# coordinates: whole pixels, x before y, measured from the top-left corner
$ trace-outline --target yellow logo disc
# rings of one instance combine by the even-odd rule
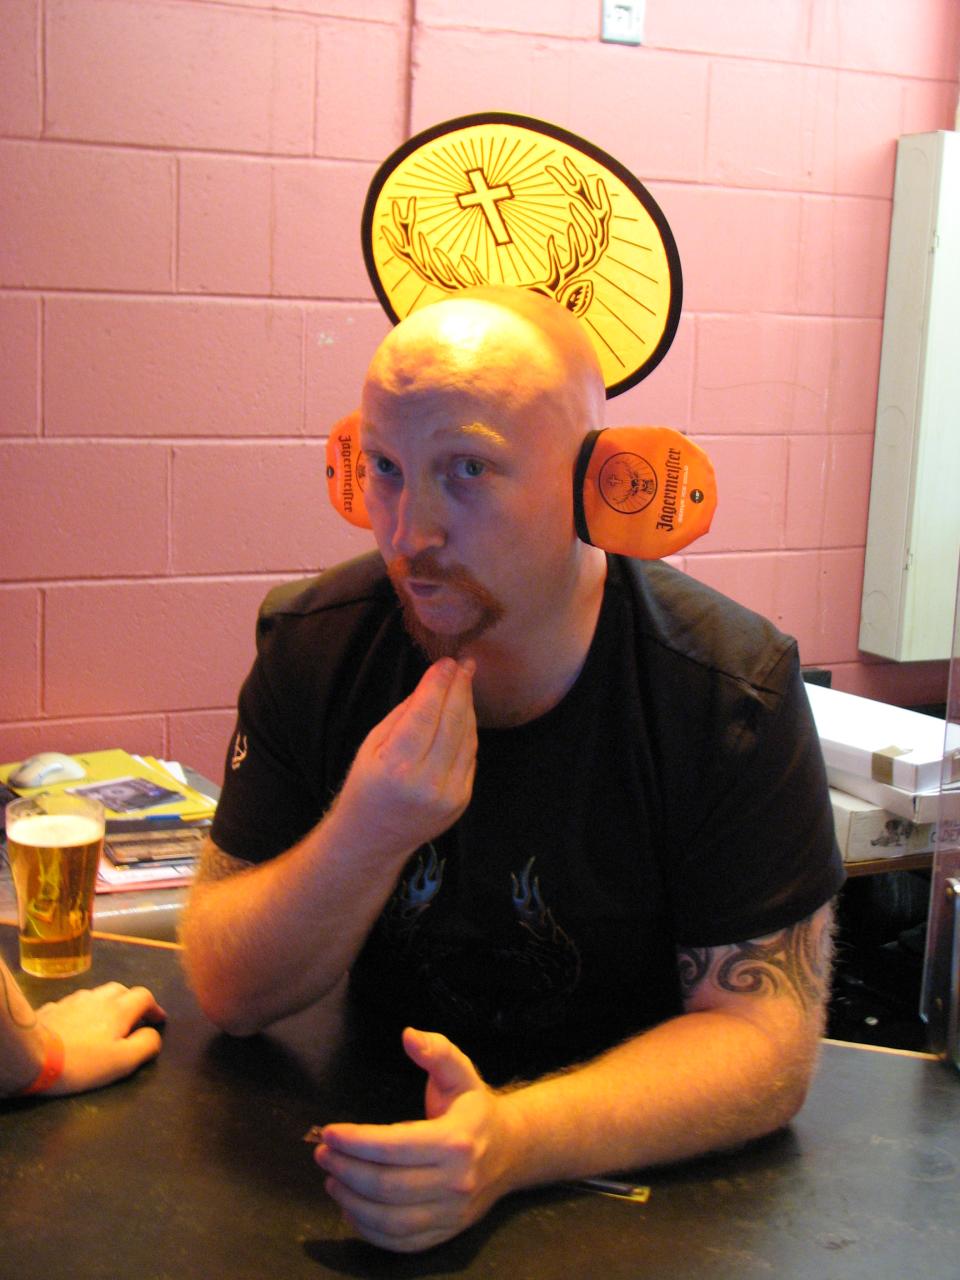
[[[682,299],[682,279],[678,252],[667,221],[648,190],[617,161],[593,145],[553,125],[522,116],[492,112],[447,121],[413,137],[388,158],[373,177],[362,217],[362,244],[368,273],[383,307],[394,322],[448,294],[476,285],[511,285],[532,289],[564,305],[584,324],[597,351],[609,398],[647,377],[668,351],[678,324]]]

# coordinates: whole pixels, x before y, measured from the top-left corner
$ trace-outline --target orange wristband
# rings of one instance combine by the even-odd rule
[[[60,1076],[64,1068],[65,1051],[63,1041],[57,1032],[49,1028],[43,1028],[46,1037],[45,1056],[41,1069],[34,1081],[19,1092],[18,1096],[25,1097],[46,1091]]]

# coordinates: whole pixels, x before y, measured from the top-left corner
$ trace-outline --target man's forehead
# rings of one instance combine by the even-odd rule
[[[552,314],[563,310],[543,299],[505,308],[499,294],[493,298],[481,297],[454,299],[431,305],[405,318],[380,345],[367,371],[362,396],[362,422],[369,430],[415,430],[418,437],[449,428],[469,439],[467,428],[477,429],[474,439],[482,439],[484,429],[491,444],[502,444],[574,430],[578,437],[597,423],[597,401],[602,412],[603,386],[592,348],[573,318]],[[545,312],[552,323],[542,323]]]
[[[434,401],[426,403],[422,396],[405,398],[401,395],[366,402],[361,414],[360,432],[362,439],[400,435],[413,436],[439,444],[485,444],[500,448],[509,447],[513,423],[504,422],[500,414],[494,422],[489,414],[477,411],[477,405],[465,403],[459,406]]]

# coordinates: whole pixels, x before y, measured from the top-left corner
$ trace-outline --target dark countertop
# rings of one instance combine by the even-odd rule
[[[349,1048],[331,1051],[337,1013],[319,1008],[286,1020],[268,1034],[238,1041],[219,1034],[203,1017],[184,982],[176,948],[97,939],[93,969],[84,978],[57,982],[20,976],[34,1003],[110,979],[150,985],[170,1013],[161,1057],[128,1080],[91,1095],[4,1103],[0,1112],[0,1275],[141,1280],[261,1280],[265,1277],[499,1277],[557,1280],[721,1280],[943,1280],[960,1275],[960,1079],[950,1067],[929,1058],[826,1042],[821,1067],[806,1107],[788,1130],[737,1152],[637,1175],[652,1189],[648,1204],[637,1204],[564,1186],[509,1197],[471,1231],[425,1255],[389,1255],[354,1239],[325,1195],[304,1134],[311,1125],[334,1119],[386,1120],[419,1114],[420,1081],[415,1073],[401,1077],[355,1059]],[[16,930],[0,926],[0,947],[16,970]]]

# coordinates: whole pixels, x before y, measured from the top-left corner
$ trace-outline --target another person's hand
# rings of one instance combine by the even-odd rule
[[[375,727],[362,743],[339,796],[336,811],[386,850],[408,853],[447,830],[460,817],[471,797],[476,761],[477,737],[472,692],[473,662],[444,659],[430,666],[413,692]]]
[[[62,1073],[45,1092],[52,1095],[71,1094],[106,1085],[129,1074],[160,1052],[161,1036],[154,1026],[134,1027],[141,1021],[153,1023],[164,1022],[166,1015],[149,990],[141,986],[128,988],[116,981],[95,988],[78,990],[56,1002],[43,1005],[36,1012],[38,1024],[59,1034],[64,1046],[64,1063]]]
[[[402,1040],[408,1056],[428,1073],[424,1120],[387,1125],[332,1124],[325,1127],[314,1157],[327,1174],[326,1188],[356,1231],[373,1244],[400,1253],[426,1249],[457,1234],[479,1219],[507,1190],[509,1135],[502,1113],[502,1098],[483,1082],[470,1060],[443,1035],[407,1029]]]

